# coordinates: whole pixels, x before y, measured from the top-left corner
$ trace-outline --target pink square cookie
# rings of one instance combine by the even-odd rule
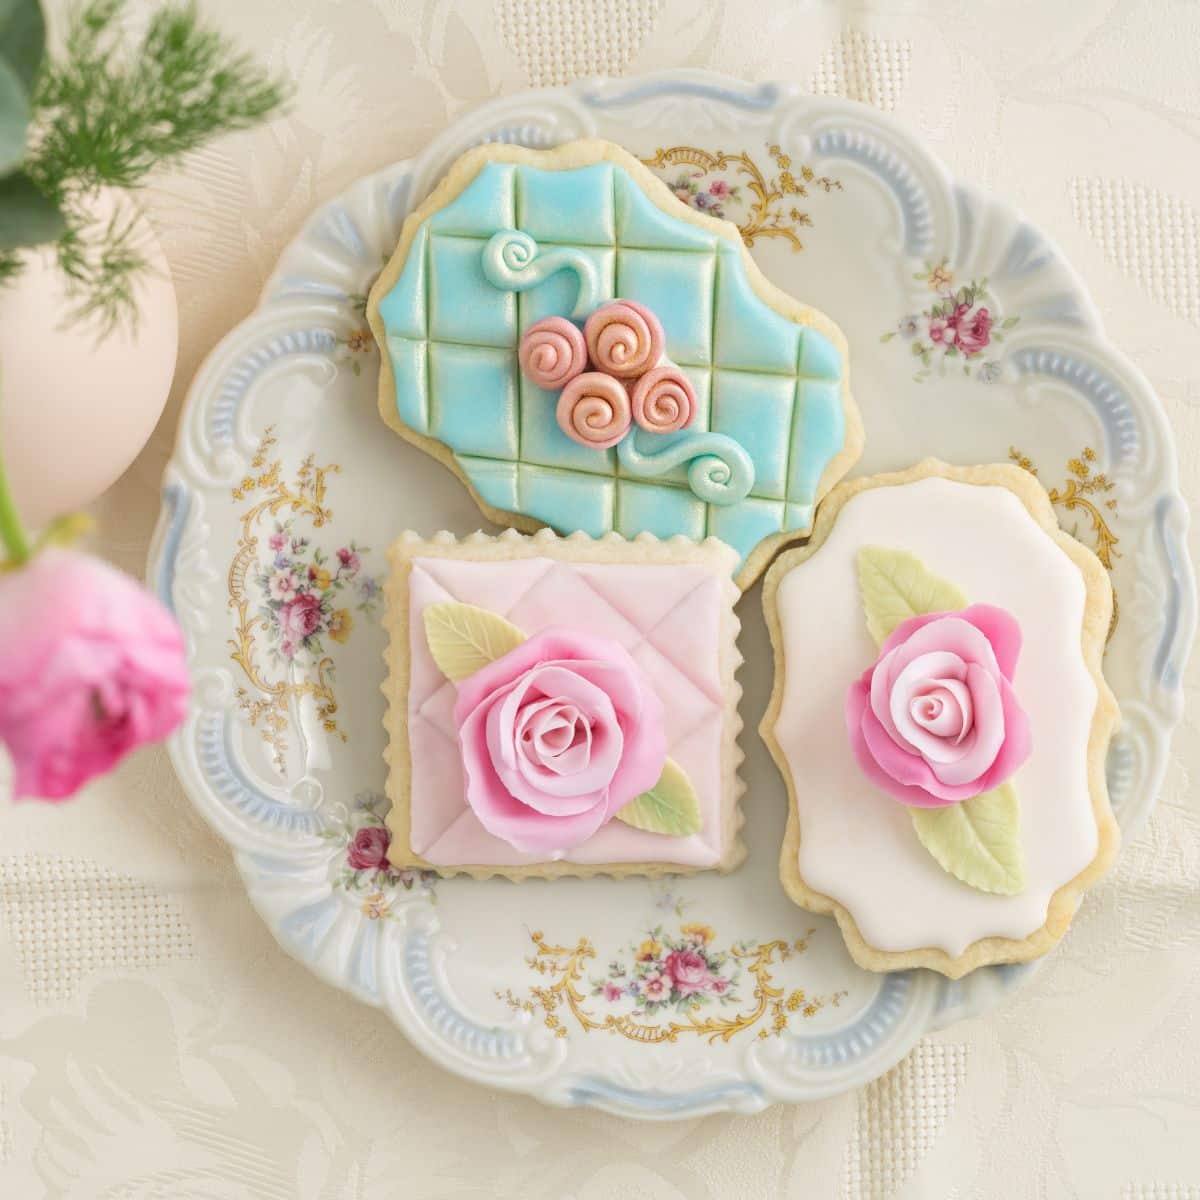
[[[656,874],[736,867],[745,855],[739,838],[738,701],[734,568],[737,554],[713,538],[699,545],[680,539],[559,537],[547,530],[533,536],[477,534],[461,541],[443,533],[428,541],[407,533],[392,546],[387,591],[389,780],[391,857],[397,865],[430,867],[444,874],[528,876]]]

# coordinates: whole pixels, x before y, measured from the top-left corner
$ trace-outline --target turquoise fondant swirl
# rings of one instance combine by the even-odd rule
[[[616,447],[620,464],[631,475],[644,478],[656,477],[685,462],[691,462],[687,473],[690,488],[698,498],[708,503],[722,506],[738,503],[748,495],[754,483],[755,473],[753,461],[740,443],[725,435],[706,432],[701,432],[684,437],[656,453],[646,454],[636,449],[634,436],[628,436]]]
[[[536,286],[553,274],[564,269],[573,271],[578,279],[579,288],[577,300],[571,316],[577,320],[585,318],[600,303],[600,282],[595,264],[583,251],[571,246],[558,246],[541,252],[534,238],[521,230],[509,229],[494,233],[484,248],[482,258],[483,274],[496,288],[507,291],[523,291]]]

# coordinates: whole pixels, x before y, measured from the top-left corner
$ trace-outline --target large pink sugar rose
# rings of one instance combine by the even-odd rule
[[[13,798],[34,797],[56,800],[69,796],[91,777],[107,771],[136,746],[165,738],[185,716],[189,684],[182,635],[169,612],[134,580],[101,561],[77,552],[49,549],[36,554],[26,565],[0,574],[0,741],[6,745],[14,766]]]
[[[522,851],[548,856],[585,841],[627,803],[657,783],[667,757],[663,707],[641,668],[619,644],[604,638],[563,630],[547,630],[460,682],[454,713],[465,774],[467,802],[485,829]]]
[[[926,614],[902,622],[885,641],[876,664],[848,689],[845,710],[851,745],[860,767],[875,784],[908,806],[939,807],[965,800],[1001,785],[1027,759],[1031,748],[1030,724],[1011,686],[1022,639],[1017,622],[1007,611],[988,605],[975,605],[958,612]]]

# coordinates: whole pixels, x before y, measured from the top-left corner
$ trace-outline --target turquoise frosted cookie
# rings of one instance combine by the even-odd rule
[[[634,157],[610,143],[588,139],[544,153],[505,145],[479,147],[460,158],[430,198],[405,221],[398,249],[371,292],[367,315],[382,351],[380,407],[387,424],[456,471],[490,519],[529,530],[547,524],[563,532],[716,536],[738,551],[738,585],[751,584],[781,544],[810,531],[816,504],[859,457],[862,428],[849,390],[846,342],[833,322],[767,283],[749,256],[735,226],[687,208]]]

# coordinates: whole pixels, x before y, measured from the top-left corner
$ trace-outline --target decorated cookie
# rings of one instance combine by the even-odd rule
[[[428,199],[405,221],[398,249],[371,292],[367,314],[382,351],[380,409],[389,426],[457,472],[489,518],[529,531],[547,524],[565,533],[717,537],[736,549],[735,577],[743,588],[755,579],[781,544],[809,531],[817,502],[857,459],[862,446],[861,424],[849,392],[845,341],[834,323],[768,284],[752,261],[734,225],[690,209],[633,157],[611,143],[582,140],[545,153],[504,145],[482,146],[463,155]]]
[[[803,908],[836,916],[854,960],[873,971],[924,965],[956,978],[982,964],[1028,960],[1047,952],[1065,932],[1082,894],[1109,866],[1119,840],[1108,797],[1103,763],[1118,710],[1100,669],[1113,603],[1107,573],[1092,553],[1058,528],[1047,496],[1032,475],[1008,465],[958,469],[930,460],[903,473],[866,478],[840,485],[823,504],[810,543],[781,555],[766,575],[763,600],[775,654],[775,685],[761,731],[788,785],[790,810],[780,866],[784,889]]]
[[[389,633],[387,699],[391,856],[394,865],[430,867],[444,874],[527,876],[660,874],[736,867],[745,853],[738,838],[738,703],[734,552],[713,538],[696,546],[684,539],[559,537],[545,529],[532,537],[509,531],[497,538],[478,534],[459,542],[446,533],[427,541],[407,533],[391,549],[385,625]]]

